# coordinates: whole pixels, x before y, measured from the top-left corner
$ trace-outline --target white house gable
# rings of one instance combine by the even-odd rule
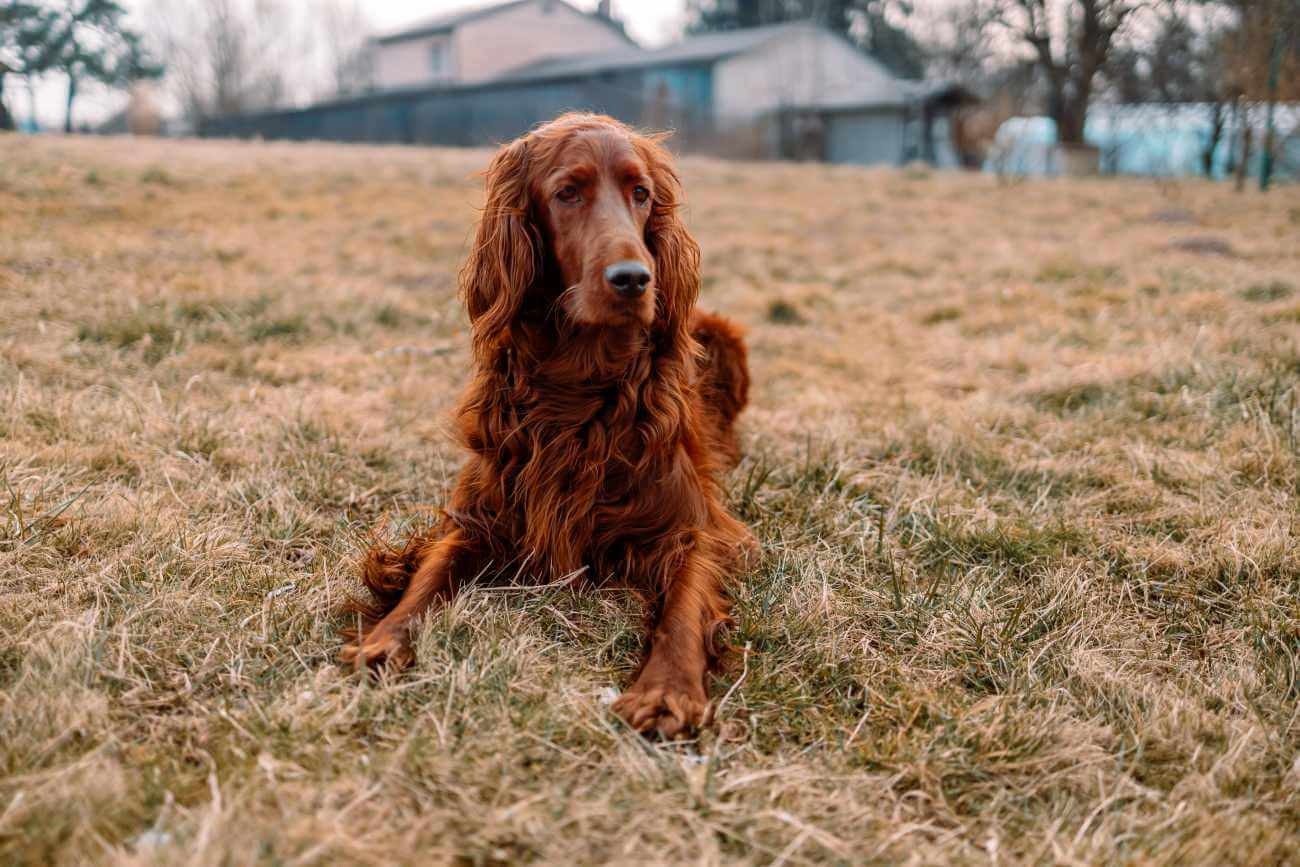
[[[790,27],[755,49],[719,62],[714,69],[714,104],[719,124],[741,123],[775,109],[816,103],[846,101],[902,105],[903,94],[898,81],[882,66],[833,33],[811,25]]]

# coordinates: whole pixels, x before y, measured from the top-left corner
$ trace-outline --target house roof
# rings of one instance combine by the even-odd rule
[[[505,72],[494,80],[498,82],[527,82],[553,79],[582,77],[625,70],[713,63],[755,50],[771,42],[812,30],[844,39],[812,21],[802,20],[777,24],[695,36],[669,46],[652,50],[638,49],[541,59]],[[852,83],[827,92],[812,103],[796,106],[804,110],[830,112],[880,108],[898,108],[933,98],[932,87],[924,83],[898,78],[875,58],[863,53],[862,58],[875,66],[876,75],[865,75]]]
[[[981,101],[978,95],[961,85],[944,81],[918,81],[902,79],[894,79],[886,85],[882,82],[873,84],[861,83],[850,89],[828,96],[808,104],[798,105],[796,109],[826,112],[848,112],[901,106],[907,104],[922,104],[932,107],[955,107],[974,104]]]
[[[457,12],[444,13],[418,20],[400,29],[377,35],[374,41],[382,45],[449,32],[467,23],[521,7],[538,0],[512,0],[512,2],[496,3],[475,7]],[[550,0],[567,7],[574,12],[605,24],[631,43],[621,23],[597,14],[584,12],[561,0]]]
[[[781,24],[695,36],[663,48],[626,50],[542,59],[505,72],[498,80],[526,80],[580,76],[611,71],[669,65],[683,65],[713,62],[750,51],[774,39],[798,29],[814,26],[805,21]]]

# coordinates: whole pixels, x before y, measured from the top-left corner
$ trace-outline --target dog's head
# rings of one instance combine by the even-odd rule
[[[698,292],[699,249],[681,220],[682,187],[661,139],[640,134],[611,118],[592,114],[566,114],[534,130],[499,150],[486,173],[487,199],[471,254],[460,277],[478,346],[485,351],[494,347],[524,310],[542,309],[579,327],[641,326],[663,330],[683,329]]]

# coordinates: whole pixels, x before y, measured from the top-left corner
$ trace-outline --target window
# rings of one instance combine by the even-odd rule
[[[433,78],[444,78],[449,74],[448,63],[448,46],[445,41],[437,41],[430,46],[429,57],[431,70]]]

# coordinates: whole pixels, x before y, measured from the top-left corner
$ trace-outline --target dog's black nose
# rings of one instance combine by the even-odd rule
[[[607,267],[604,272],[605,281],[619,294],[629,298],[637,297],[643,294],[651,279],[651,274],[647,267],[639,262],[631,260],[625,260]]]

